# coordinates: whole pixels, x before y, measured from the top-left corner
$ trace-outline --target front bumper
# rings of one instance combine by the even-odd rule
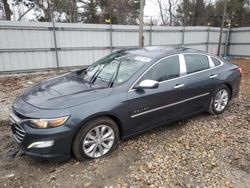
[[[25,154],[35,158],[43,159],[48,160],[46,159],[66,160],[70,159],[71,155],[71,146],[73,138],[73,130],[67,124],[67,122],[59,127],[47,129],[41,129],[33,128],[29,126],[24,122],[20,121],[20,118],[16,114],[12,113],[10,117],[11,123],[11,127],[14,139],[16,140],[18,144]],[[45,143],[54,143],[52,144],[45,144],[41,145],[37,144],[43,142],[41,141],[45,141]]]

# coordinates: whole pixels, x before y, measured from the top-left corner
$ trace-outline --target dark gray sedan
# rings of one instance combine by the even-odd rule
[[[216,57],[197,50],[181,47],[155,47],[137,48],[117,51],[105,57],[86,68],[44,81],[33,87],[17,98],[13,104],[13,112],[10,116],[13,135],[25,154],[35,157],[46,159],[60,159],[65,160],[70,158],[72,153],[79,160],[102,157],[108,154],[114,150],[120,139],[143,132],[150,129],[199,113],[207,111],[212,114],[219,114],[224,111],[229,101],[238,94],[241,77],[241,69],[234,64],[227,62]]]

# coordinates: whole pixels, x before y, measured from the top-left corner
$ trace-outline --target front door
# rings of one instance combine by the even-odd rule
[[[176,118],[177,117],[181,116],[185,113],[183,110],[183,103],[179,102],[185,100],[186,95],[185,90],[185,79],[180,77],[181,72],[179,60],[179,55],[167,57],[161,60],[148,70],[138,81],[135,86],[139,84],[142,80],[154,80],[159,82],[159,87],[154,89],[132,89],[128,92],[129,112],[131,125],[130,130],[134,132],[144,130],[148,128],[156,126],[162,123]]]

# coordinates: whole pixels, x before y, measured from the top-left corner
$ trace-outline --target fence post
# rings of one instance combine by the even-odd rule
[[[57,74],[59,71],[59,64],[58,53],[57,42],[56,37],[55,24],[55,20],[56,19],[52,18],[53,30],[54,45],[55,47],[56,60],[57,68]]]
[[[150,28],[149,33],[150,31],[149,36],[149,45],[152,46],[152,24],[153,26],[152,15],[150,18]]]
[[[112,54],[113,50],[113,45],[112,42],[113,44],[112,35],[112,24],[110,22],[110,50]]]
[[[152,25],[151,23],[150,28],[149,33],[150,31],[149,36],[149,45],[152,46]]]
[[[185,41],[185,23],[183,24],[182,37],[182,45],[184,45]]]
[[[210,24],[208,28],[207,38],[206,49],[207,54],[208,53],[210,41]]]
[[[112,33],[112,17],[110,13],[109,15],[110,19],[109,17],[110,23],[110,29],[109,27],[110,33],[110,50],[112,54],[113,50],[113,46]]]

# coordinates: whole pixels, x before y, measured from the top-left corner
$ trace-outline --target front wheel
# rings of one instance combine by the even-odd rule
[[[228,87],[223,85],[223,86],[217,89],[214,94],[213,98],[211,100],[208,112],[212,114],[220,114],[224,112],[228,104],[230,97],[230,91]]]
[[[73,152],[76,158],[81,161],[85,159],[92,159],[102,157],[107,155],[113,151],[117,145],[118,144],[119,136],[119,131],[117,126],[115,122],[109,118],[107,117],[99,117],[101,118],[97,118],[90,121],[84,125],[82,127],[77,134],[74,140],[73,145]]]

